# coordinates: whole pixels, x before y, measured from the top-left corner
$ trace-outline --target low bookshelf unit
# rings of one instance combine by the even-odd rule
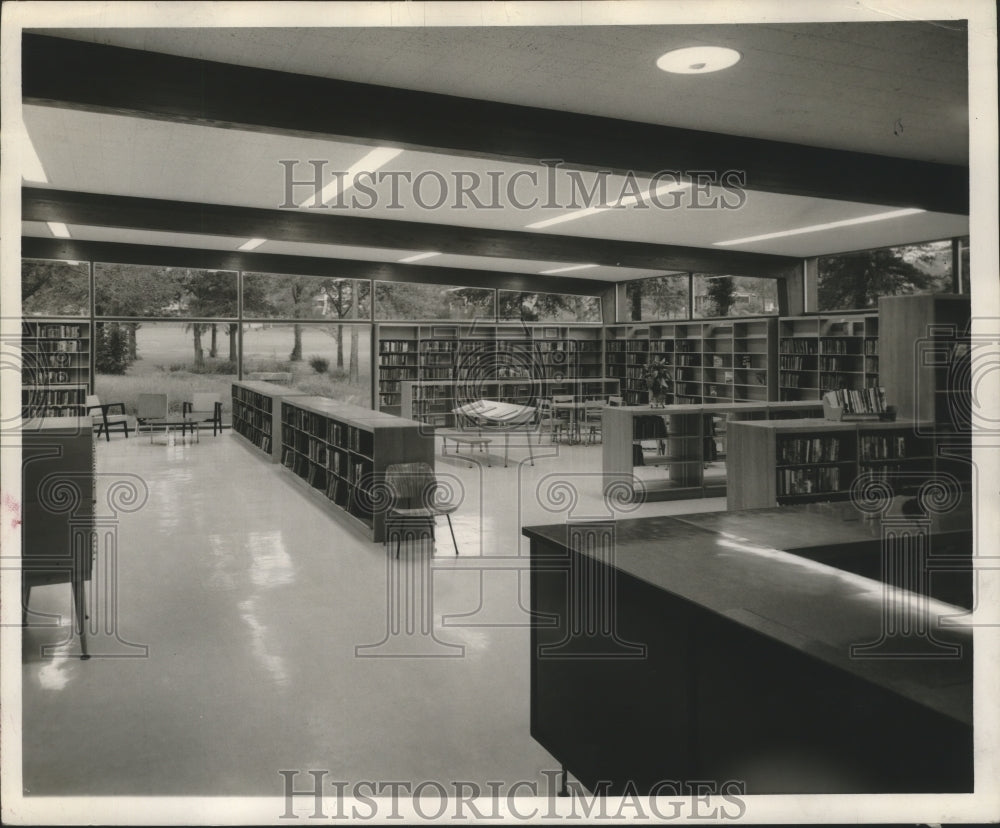
[[[392,464],[424,462],[434,466],[434,430],[424,424],[354,405],[314,396],[298,396],[281,400],[280,448],[282,465],[291,471],[295,480],[336,516],[374,542],[382,542],[385,537],[384,493],[382,489],[387,468]]]
[[[271,462],[277,462],[280,457],[280,441],[275,435],[279,434],[280,420],[280,401],[288,397],[308,396],[305,392],[298,391],[292,388],[264,381],[237,381],[232,383],[232,424],[233,434],[240,436],[267,456]]]

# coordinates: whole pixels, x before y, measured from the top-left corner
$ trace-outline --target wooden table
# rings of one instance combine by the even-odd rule
[[[607,779],[609,793],[622,793],[631,782],[643,794],[663,780],[742,780],[748,793],[919,793],[972,791],[972,639],[967,627],[934,628],[935,645],[915,639],[909,658],[864,657],[864,646],[884,639],[886,598],[902,594],[868,578],[821,562],[828,536],[840,551],[881,537],[882,521],[860,518],[846,502],[740,512],[531,527],[522,530],[531,541],[531,611],[556,617],[555,626],[537,625],[531,631],[531,736],[591,790]],[[931,521],[932,540],[971,538],[971,514],[968,510]],[[933,614],[962,615],[962,609],[927,598]],[[936,646],[960,648],[946,656]],[[886,524],[900,513],[895,503]]]
[[[200,435],[199,422],[186,415],[173,415],[164,418],[146,419],[144,425],[150,427],[150,443],[153,443],[155,428],[163,428],[169,445],[174,430],[179,426],[182,431],[182,440],[189,427],[195,437],[195,441],[200,443]]]

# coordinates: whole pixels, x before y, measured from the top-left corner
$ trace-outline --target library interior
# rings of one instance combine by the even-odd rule
[[[738,780],[742,794],[959,794],[976,789],[972,632],[959,621],[974,611],[976,596],[971,299],[968,32],[962,20],[774,24],[283,28],[43,28],[21,34],[19,395],[3,422],[16,421],[21,453],[21,781],[25,796],[282,796],[289,768],[307,794],[317,768],[330,779],[522,785],[522,790],[650,795],[669,780]]]

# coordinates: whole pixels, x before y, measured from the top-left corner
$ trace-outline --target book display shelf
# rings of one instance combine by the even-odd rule
[[[778,341],[779,361],[779,395],[782,400],[818,399],[829,390],[855,390],[879,386],[879,333],[878,316],[871,314],[825,314],[815,316],[783,318],[779,321]]]
[[[412,325],[380,325],[378,329],[378,403],[381,411],[402,416],[410,416],[438,426],[453,425],[452,409],[461,404],[479,399],[493,399],[525,405],[536,405],[538,397],[567,394],[583,399],[597,399],[619,393],[619,384],[607,384],[603,372],[602,329],[599,325],[581,326],[502,324],[445,323]]]
[[[728,476],[728,431],[735,421],[775,418],[814,417],[822,413],[822,402],[808,401],[801,403],[790,402],[678,404],[662,407],[638,406],[606,407],[603,412],[602,468],[608,484],[623,481],[632,488],[631,499],[652,501],[725,496]]]
[[[788,504],[849,499],[852,485],[859,475],[864,474],[866,481],[882,481],[890,485],[893,495],[912,495],[923,485],[947,472],[955,476],[960,487],[968,487],[967,465],[940,452],[940,435],[935,435],[932,423],[912,421],[880,422],[837,422],[817,418],[785,421],[730,422],[729,429],[731,437],[729,509],[764,508]]]
[[[280,443],[275,437],[279,430],[280,418],[280,401],[287,397],[307,396],[305,392],[277,384],[260,381],[237,381],[232,383],[232,433],[241,437],[268,457],[271,462],[277,462],[280,454]]]
[[[89,324],[80,320],[26,319],[22,321],[22,415],[25,419],[44,417],[76,417],[86,415],[86,399],[91,383],[91,329]]]
[[[302,396],[281,400],[281,464],[292,472],[295,480],[336,516],[374,542],[382,542],[385,537],[384,495],[380,490],[388,467],[393,464],[420,462],[434,464],[434,431],[417,422],[320,397]]]

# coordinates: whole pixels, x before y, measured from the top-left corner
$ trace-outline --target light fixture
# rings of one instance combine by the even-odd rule
[[[368,153],[346,171],[342,177],[338,176],[333,178],[323,189],[319,194],[306,199],[297,206],[301,207],[318,207],[326,204],[354,187],[355,176],[362,172],[374,172],[402,153],[402,149],[382,147],[377,147]],[[345,186],[342,191],[338,189],[342,180]]]
[[[593,264],[578,264],[580,265],[575,265],[557,268],[544,271],[539,271],[540,275],[550,275],[572,271],[597,267],[599,265]]]
[[[441,255],[439,252],[426,252],[417,254],[398,260],[401,263],[410,263]]]
[[[67,239],[72,237],[66,224],[61,222],[55,222],[49,221],[47,225],[53,235],[58,238],[62,238]]]
[[[720,71],[736,64],[742,57],[741,53],[731,48],[712,46],[701,46],[676,49],[667,52],[659,57],[656,62],[658,68],[666,72],[681,74],[702,74]]]
[[[240,245],[237,249],[241,251],[250,251],[257,248],[268,240],[265,238],[252,238]]]
[[[754,242],[808,233],[817,232],[849,226],[898,218],[925,212],[923,209],[915,208],[904,209],[874,214],[867,216],[814,225],[771,233],[719,242],[715,242],[714,246],[727,246]]]
[[[609,202],[602,206],[584,208],[526,225],[526,229],[541,229],[554,225],[582,218],[612,209],[615,202]],[[688,182],[672,182],[667,184],[662,184],[656,188],[654,195],[658,198],[669,193],[688,188],[692,185]],[[624,206],[632,206],[641,200],[633,196],[627,196],[619,202]],[[643,203],[653,197],[648,193],[640,198]]]

